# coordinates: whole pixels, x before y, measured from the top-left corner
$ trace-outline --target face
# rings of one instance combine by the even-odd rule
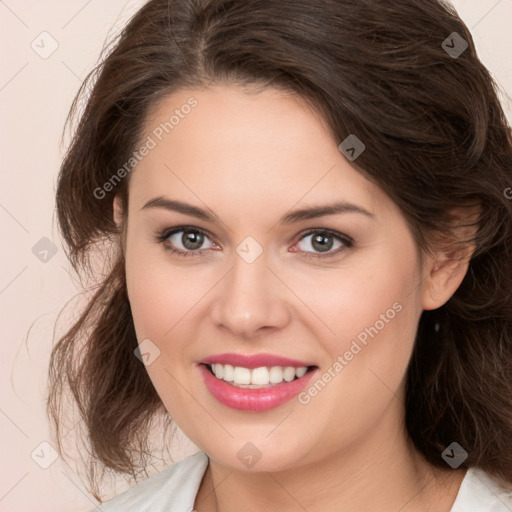
[[[213,459],[233,468],[249,469],[244,455],[262,456],[256,467],[260,471],[278,471],[327,458],[372,439],[376,446],[395,434],[402,417],[404,379],[422,306],[421,271],[416,247],[403,215],[384,192],[361,176],[344,156],[322,119],[302,101],[271,88],[253,95],[236,86],[218,85],[202,90],[181,90],[163,100],[148,121],[146,135],[156,142],[130,177],[126,240],[126,274],[128,291],[137,337],[148,355],[147,371],[168,412],[190,439]],[[178,122],[162,136],[160,128],[177,109],[181,112]],[[193,97],[195,107],[181,109]],[[336,204],[332,211],[317,211]]]

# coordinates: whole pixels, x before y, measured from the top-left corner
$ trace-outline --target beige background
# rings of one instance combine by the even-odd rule
[[[90,511],[97,502],[85,493],[79,479],[57,459],[47,470],[41,467],[52,463],[52,448],[46,443],[50,440],[43,403],[47,365],[55,320],[63,305],[76,294],[77,289],[60,244],[53,213],[55,181],[64,150],[59,144],[66,115],[78,86],[95,63],[107,34],[117,31],[144,2],[140,0],[69,0],[65,1],[0,0],[0,36],[1,40],[0,103],[1,132],[0,211],[1,254],[0,259],[0,303],[2,339],[0,350],[0,512]],[[512,17],[512,0],[455,0],[454,4],[474,35],[481,58],[491,71],[502,88],[502,100],[508,115],[512,120],[512,32],[510,28]],[[194,446],[180,443],[177,459],[194,450]],[[49,57],[43,53],[52,50],[52,46],[59,45]]]

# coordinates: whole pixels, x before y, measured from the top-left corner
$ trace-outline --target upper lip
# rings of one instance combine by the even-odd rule
[[[301,361],[288,358],[271,354],[262,353],[258,354],[246,354],[226,353],[209,356],[200,362],[204,364],[227,364],[251,369],[261,367],[270,367],[274,366],[291,367],[301,367],[316,366],[310,362]]]

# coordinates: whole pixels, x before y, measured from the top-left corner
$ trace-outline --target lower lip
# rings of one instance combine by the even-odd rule
[[[258,412],[269,410],[277,407],[285,403],[293,398],[303,390],[316,372],[316,369],[309,371],[302,377],[290,382],[284,382],[271,387],[256,389],[236,387],[226,382],[215,377],[204,364],[200,364],[199,369],[202,374],[205,384],[210,393],[221,403],[233,409]]]

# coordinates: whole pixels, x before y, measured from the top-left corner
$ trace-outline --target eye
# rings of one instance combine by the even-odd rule
[[[179,256],[190,257],[199,256],[211,249],[217,250],[221,248],[209,239],[209,235],[201,229],[189,226],[182,226],[174,228],[167,229],[157,235],[157,241],[163,244],[166,250]],[[344,250],[353,246],[353,240],[346,235],[331,230],[323,229],[314,229],[302,235],[300,239],[295,245],[298,249],[292,249],[292,252],[304,252],[306,257],[320,258],[325,257],[331,257],[336,255]]]
[[[316,229],[310,231],[304,235],[302,237],[296,245],[298,245],[301,251],[308,253],[306,257],[330,257],[339,253],[345,248],[349,248],[353,246],[353,240],[349,237],[340,233],[329,230],[321,229]]]
[[[168,229],[158,236],[158,240],[163,243],[166,249],[180,256],[198,255],[209,249],[219,247],[212,242],[204,231],[198,228],[190,227],[176,227],[178,228]]]

